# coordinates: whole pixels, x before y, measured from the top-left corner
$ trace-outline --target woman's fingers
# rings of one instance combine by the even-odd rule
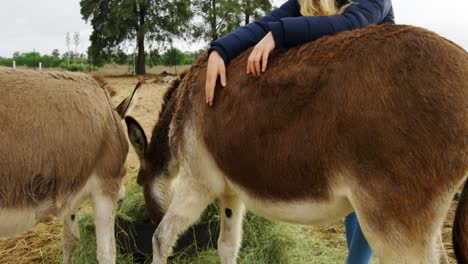
[[[265,72],[267,67],[268,61],[269,53],[267,50],[259,48],[255,48],[250,55],[248,60],[247,67],[247,74],[251,73],[253,76],[258,77],[260,76],[262,72]]]
[[[221,84],[223,87],[226,87],[227,82],[226,77],[226,69],[224,64],[221,64],[219,68],[219,72],[220,76]]]
[[[256,74],[256,75],[254,76],[259,77],[261,73],[261,61],[264,50],[260,50],[256,55],[254,59],[254,70]]]
[[[247,67],[247,74],[251,73],[254,76],[259,77],[263,71],[265,73],[267,67],[269,54],[275,48],[275,44],[273,36],[271,32],[269,32],[254,48],[251,53],[248,60]]]
[[[205,87],[205,91],[206,103],[212,105],[214,96],[214,89],[216,84],[216,80],[218,75],[218,72],[216,71],[212,71],[208,70],[207,73],[207,77]]]
[[[262,59],[262,72],[265,72],[267,67],[268,60],[269,54],[270,53],[265,51],[263,54]]]
[[[207,76],[205,86],[205,95],[206,103],[210,105],[211,106],[213,105],[216,83],[219,75],[221,83],[221,84],[224,88],[225,87],[227,83],[226,76],[226,70],[224,64],[221,64],[216,68],[214,70],[209,68],[207,71]]]
[[[209,60],[208,58],[207,72],[205,84],[205,100],[207,104],[212,105],[214,100],[215,89],[218,76],[220,77],[222,86],[225,87],[227,83],[226,80],[226,69],[224,61],[220,54],[216,51],[213,51],[210,55]]]
[[[256,54],[256,49],[254,49],[251,53],[248,59],[247,66],[247,74],[251,74],[255,76],[255,74],[253,70],[252,72],[253,67],[252,69],[254,55]]]

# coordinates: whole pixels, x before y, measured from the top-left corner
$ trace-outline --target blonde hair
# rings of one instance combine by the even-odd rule
[[[301,14],[304,16],[327,16],[339,14],[343,13],[345,10],[351,3],[349,3],[339,8],[336,3],[336,0],[298,0],[299,4],[301,8]]]

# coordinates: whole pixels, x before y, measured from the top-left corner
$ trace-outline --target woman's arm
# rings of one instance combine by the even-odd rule
[[[382,22],[390,11],[392,6],[390,0],[355,0],[342,14],[330,16],[318,16],[312,17],[308,16],[283,18],[278,21],[268,23],[269,27],[272,32],[275,42],[276,48],[287,48],[306,43],[325,35],[332,35],[347,30],[366,27],[372,24],[377,24]]]
[[[287,17],[295,17],[300,16],[300,7],[297,0],[289,0],[279,8],[274,10],[267,15],[256,21],[238,29],[212,42],[210,51],[216,50],[220,54],[226,64],[227,63],[248,48],[258,43],[270,30],[269,24],[280,21],[280,19]]]
[[[270,32],[269,23],[276,22],[285,17],[294,17],[300,15],[300,7],[297,0],[289,0],[280,7],[269,14],[258,20],[252,23],[240,28],[233,32],[211,43],[210,54],[208,61],[207,72],[207,76],[205,84],[205,94],[206,104],[213,105],[215,87],[218,77],[220,77],[222,87],[226,87],[226,64],[232,59],[248,48],[258,43]]]

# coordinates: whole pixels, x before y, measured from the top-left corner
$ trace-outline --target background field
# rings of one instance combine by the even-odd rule
[[[346,252],[345,236],[342,223],[336,223],[327,227],[307,227],[272,223],[261,218],[248,215],[244,229],[245,234],[239,263],[263,263],[267,264],[282,263],[344,263]],[[61,263],[61,248],[60,239],[62,226],[56,219],[52,218],[45,223],[39,225],[33,230],[17,237],[0,241],[0,263],[18,264],[25,263]],[[131,115],[139,121],[147,133],[151,133],[159,112],[163,95],[168,85],[160,82],[154,82],[156,77],[150,75],[139,96],[139,100]],[[135,178],[139,163],[135,153],[131,148],[128,158],[128,174],[125,179],[129,192],[125,202],[121,206],[119,213],[129,218],[136,218],[140,217],[142,205],[140,188],[135,184]],[[85,204],[81,209],[80,222],[82,241],[79,251],[75,254],[74,263],[96,263],[94,233],[89,205]],[[135,77],[106,77],[109,83],[118,93],[113,99],[113,103],[117,104],[132,91],[138,79]],[[203,252],[195,249],[190,256],[182,254],[173,259],[170,263],[220,263],[215,250]],[[451,227],[455,205],[455,201],[443,229],[444,243],[451,259],[451,263],[455,263],[451,242]],[[109,75],[121,74],[125,70],[118,67],[103,67],[101,74]],[[131,257],[120,254],[118,263],[132,263]],[[164,67],[156,69],[154,74],[172,70]],[[216,218],[216,215],[209,215],[204,218]]]

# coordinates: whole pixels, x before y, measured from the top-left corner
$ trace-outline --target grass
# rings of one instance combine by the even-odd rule
[[[343,263],[345,258],[344,237],[338,236],[322,237],[313,235],[315,229],[311,227],[276,223],[248,213],[244,220],[244,226],[243,241],[239,256],[239,262],[247,264],[304,263]],[[80,217],[81,243],[79,248],[74,255],[73,264],[89,264],[96,263],[96,247],[93,218],[89,213],[83,213]],[[118,215],[127,220],[137,221],[147,219],[143,203],[143,196],[141,191],[134,181],[130,180],[127,185],[127,195],[118,210]],[[169,262],[175,264],[204,263],[220,263],[217,251],[214,247],[207,250],[202,250],[195,243],[173,256]],[[200,221],[205,222],[211,221],[216,223],[219,219],[217,202],[207,209]],[[118,252],[117,263],[127,264],[134,263],[133,257]],[[57,258],[56,263],[60,263],[61,259]],[[134,175],[129,178],[134,179]],[[213,241],[213,246],[217,243]]]

